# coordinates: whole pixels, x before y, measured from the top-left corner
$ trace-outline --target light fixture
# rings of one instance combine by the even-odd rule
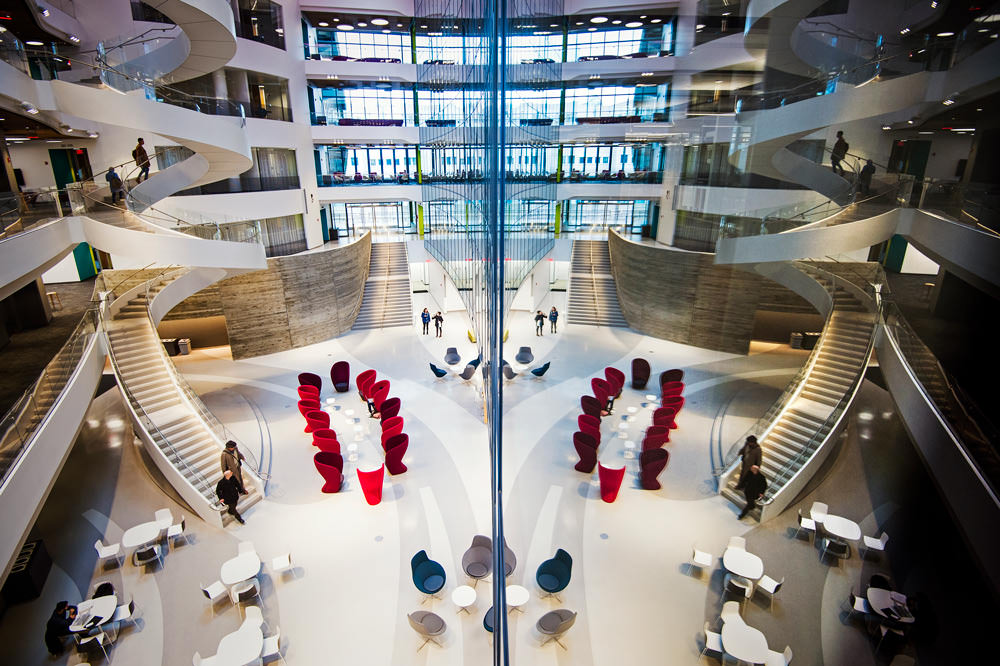
[[[715,84],[722,84],[723,82],[723,80],[715,80]]]
[[[597,30],[598,29],[594,27],[590,27],[587,29],[589,32],[593,32]]]
[[[284,28],[274,28],[274,31],[275,33],[283,35],[284,30],[282,29]]]
[[[354,26],[349,24],[339,24],[335,27],[339,30],[345,31],[349,31],[354,30]]]
[[[88,132],[88,137],[94,139],[98,138],[99,134],[96,132]]]
[[[918,134],[923,135],[929,135],[933,134],[933,131],[919,131]]]
[[[914,124],[914,120],[910,119],[912,120],[907,120],[907,124],[911,124],[910,125]]]
[[[641,75],[643,77],[653,76],[653,72],[642,72]]]
[[[603,16],[595,16],[590,18],[590,22],[595,24],[599,24],[606,23],[609,19]]]
[[[39,113],[38,109],[31,104],[27,102],[22,102],[21,106],[24,111],[29,114],[34,115]]]
[[[887,131],[891,129],[891,126],[887,125],[883,125],[881,129],[885,131]]]
[[[955,101],[954,99],[947,99],[942,102],[943,105],[948,106],[952,105],[956,102]]]
[[[383,26],[388,25],[389,21],[383,18],[376,18],[371,20],[371,24],[378,26]]]
[[[554,24],[550,24],[550,27],[554,28],[558,27],[558,24],[552,23]]]
[[[638,18],[642,19],[646,19],[648,17],[645,15],[643,15]]]
[[[359,27],[363,27],[361,28],[367,27],[368,24],[365,22],[358,22],[357,25]]]
[[[899,34],[901,35],[905,35],[909,33],[911,31],[909,27],[906,27],[902,29]]]
[[[941,38],[954,36],[954,32],[947,31],[945,32],[941,32],[936,34],[937,37],[941,37]]]
[[[637,28],[642,26],[644,24],[640,21],[633,21],[625,24],[625,27],[630,28]]]
[[[578,21],[574,24],[578,26],[583,25],[583,23],[582,21]]]
[[[335,22],[335,23],[340,21],[340,19],[336,17],[332,18],[332,21]]]
[[[932,0],[931,4],[930,2],[930,6],[932,9],[936,9],[938,5],[938,3],[936,0]]]
[[[600,75],[598,74],[593,74],[588,78],[591,80],[600,79]]]
[[[39,7],[40,12],[43,17],[47,17],[51,14],[50,13],[49,9],[41,7]]]
[[[381,32],[385,34],[391,34],[392,31],[389,29],[383,29]]]
[[[722,16],[728,16],[732,13],[727,11],[722,13]]]
[[[322,21],[318,23],[319,28],[320,27],[324,27],[323,28],[329,27],[329,23],[324,21]]]
[[[31,41],[26,41],[25,44],[29,46],[44,46],[43,42],[38,41],[34,40],[29,40]]]
[[[658,19],[652,19],[650,22],[654,24],[657,24],[662,22],[662,19],[656,18]]]
[[[74,43],[80,43],[81,39],[77,36],[72,34],[68,36],[69,41],[73,42]]]
[[[704,24],[697,24],[696,27],[696,31],[700,31],[706,27],[706,25]]]
[[[402,23],[398,23],[397,22],[396,27],[402,28],[403,26],[403,24]]]
[[[429,27],[426,25],[421,25],[420,28],[422,29],[426,29]]]
[[[975,128],[952,128],[951,132],[952,131],[957,132],[971,132],[975,131]]]
[[[61,143],[61,141],[59,140],[48,140],[45,142],[50,143]]]
[[[976,109],[977,112],[981,112],[983,109],[980,107]]]
[[[620,20],[616,19],[612,21],[612,24],[617,25],[621,24],[623,22]]]

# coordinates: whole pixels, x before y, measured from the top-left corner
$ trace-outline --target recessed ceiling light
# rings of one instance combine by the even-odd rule
[[[704,24],[697,24],[696,27],[696,31],[699,31],[705,28],[707,26]]]
[[[359,27],[367,27],[368,24],[365,22],[358,22],[357,25]]]
[[[324,21],[325,22],[319,22],[318,25],[320,27],[329,27],[329,23]]]
[[[882,130],[890,130],[891,128],[891,126],[887,125],[883,125],[882,128]]]
[[[31,46],[43,46],[43,42],[39,41],[32,40],[30,41],[26,41],[25,44]]]
[[[648,17],[645,15],[643,15],[638,18],[642,19],[646,19]]]
[[[630,28],[635,28],[640,27],[644,24],[640,21],[633,21],[625,24],[625,27]]]
[[[921,131],[917,133],[923,135],[928,135],[933,134],[933,131]]]
[[[401,27],[399,28],[403,27],[403,24],[402,23],[398,23],[397,22],[396,27]]]
[[[942,102],[943,105],[948,106],[953,105],[956,101],[952,99],[947,99]]]
[[[595,16],[590,18],[590,22],[596,24],[601,24],[607,22],[609,19],[603,16]]]
[[[331,19],[333,20],[331,21],[335,22],[339,22],[340,20],[339,18],[335,17]]]
[[[914,124],[914,120],[907,120],[907,124],[911,124],[910,125]]]
[[[375,18],[377,19],[372,19],[371,22],[373,25],[380,26],[388,25],[388,20],[381,18]]]
[[[594,27],[589,27],[587,30],[591,32],[595,31],[598,29]]]
[[[429,27],[426,25],[420,25],[421,29],[426,29]]]
[[[347,31],[349,31],[354,30],[354,26],[349,24],[339,24],[336,26],[338,30]]]
[[[550,27],[554,27],[552,28],[558,27],[558,24],[552,23],[554,24],[550,24]]]
[[[389,29],[384,29],[383,28],[382,33],[387,34],[391,34],[392,31]]]
[[[945,32],[941,32],[936,35],[938,37],[949,37],[954,36],[954,32],[947,31]]]
[[[976,109],[977,112],[981,112],[983,109],[980,107]]]
[[[578,21],[574,24],[578,26],[583,25],[583,23],[582,21]]]
[[[612,24],[617,25],[621,24],[623,22],[620,20],[616,19],[612,21]]]
[[[662,19],[652,19],[650,23],[657,24],[662,22]]]
[[[642,72],[641,75],[643,77],[653,76],[653,72]]]

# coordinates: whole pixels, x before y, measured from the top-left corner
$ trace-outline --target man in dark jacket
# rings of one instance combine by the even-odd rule
[[[760,499],[765,491],[767,486],[766,480],[764,476],[760,471],[760,467],[754,464],[750,469],[748,474],[744,482],[744,495],[746,499],[746,506],[739,515],[739,519],[743,518],[756,507],[756,501]]]
[[[543,336],[543,329],[546,318],[542,311],[538,310],[536,315],[534,319],[536,326],[536,336]]]
[[[845,172],[844,168],[840,164],[842,160],[846,157],[849,147],[849,145],[844,138],[842,130],[836,133],[837,139],[831,152],[831,158],[832,168],[834,173],[839,173],[840,176],[844,176]]]
[[[240,494],[246,495],[249,491],[246,491],[242,475],[242,462],[246,457],[239,451],[235,441],[229,440],[226,444],[224,450],[221,455],[220,462],[222,472],[229,470],[233,472],[233,476],[239,490]]]
[[[216,489],[216,494],[219,498],[228,508],[227,512],[235,518],[240,524],[245,524],[244,520],[237,510],[237,506],[240,491],[233,474],[231,470],[227,469],[224,473],[223,477],[218,483]]]
[[[59,601],[56,606],[51,616],[47,622],[44,638],[48,651],[54,656],[60,656],[64,649],[62,638],[72,633],[69,628],[76,617],[76,607],[69,605],[67,601]]]
[[[736,488],[742,490],[751,467],[760,465],[762,461],[762,450],[753,434],[746,438],[744,445],[739,452],[742,459],[740,476]]]

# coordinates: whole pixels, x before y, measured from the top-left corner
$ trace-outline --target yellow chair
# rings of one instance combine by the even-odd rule
[[[468,338],[471,343],[476,343],[477,339],[475,335],[471,329],[470,328],[467,332]]]

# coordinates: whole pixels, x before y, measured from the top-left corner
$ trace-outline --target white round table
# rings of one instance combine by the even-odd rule
[[[456,588],[452,593],[452,600],[459,608],[459,612],[464,611],[471,614],[469,608],[475,604],[477,597],[475,589],[470,586],[463,585]]]
[[[658,399],[658,396],[657,396],[653,394],[645,394],[645,399],[651,403],[655,403]]]
[[[159,523],[154,521],[140,524],[129,529],[124,532],[121,539],[121,545],[127,549],[140,547],[158,539],[161,533],[161,527]]]
[[[230,586],[247,580],[257,575],[259,572],[261,565],[260,559],[256,552],[248,552],[240,554],[224,563],[221,568],[220,574],[220,578],[223,583]]]
[[[760,557],[741,548],[736,548],[728,547],[723,554],[723,564],[726,569],[732,573],[753,580],[759,579],[763,574],[763,563]]]
[[[225,636],[220,640],[216,657],[219,663],[231,666],[244,666],[255,662],[260,658],[263,647],[263,633],[260,626],[245,622],[238,630]]]
[[[358,457],[358,444],[354,443],[347,444],[348,460],[352,462],[357,461]]]
[[[834,536],[845,540],[854,541],[858,540],[862,537],[860,526],[856,523],[846,518],[830,514],[827,514],[822,523],[823,530],[828,533]]]
[[[509,610],[521,610],[521,607],[530,599],[530,594],[528,590],[522,586],[518,585],[510,585],[506,587],[506,601]]]
[[[869,587],[866,594],[869,604],[877,614],[900,623],[913,623],[915,619],[906,606],[906,597],[902,594],[881,588]],[[891,609],[895,616],[887,611]]]
[[[762,632],[742,622],[728,622],[723,624],[721,635],[723,648],[727,654],[741,661],[759,664],[766,662],[768,651],[767,641]]]
[[[82,601],[77,606],[77,616],[69,628],[72,633],[81,632],[100,625],[111,619],[117,608],[117,597],[113,594]]]

